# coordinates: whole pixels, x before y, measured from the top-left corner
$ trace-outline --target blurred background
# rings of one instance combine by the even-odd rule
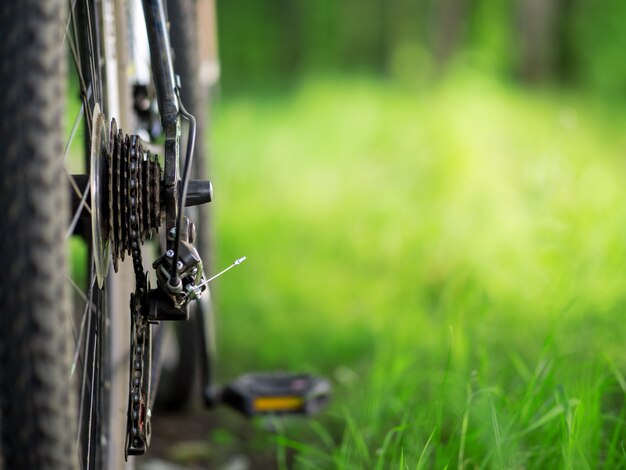
[[[215,282],[217,377],[223,383],[249,370],[295,370],[322,374],[333,380],[334,396],[328,409],[313,419],[245,420],[227,410],[205,412],[193,406],[178,417],[164,413],[155,417],[156,455],[184,466],[240,469],[273,468],[622,468],[624,464],[626,288],[626,3],[621,0],[270,0],[230,0],[216,3],[221,79],[212,92],[207,143],[212,157],[210,173],[216,196],[213,203],[215,270],[245,255],[248,262]]]
[[[457,66],[470,66],[482,72],[528,84],[554,84],[623,95],[626,70],[623,55],[626,33],[623,28],[624,6],[619,0],[604,0],[592,3],[584,0],[347,0],[340,2],[321,0],[315,2],[276,0],[258,2],[236,1],[217,2],[220,59],[223,71],[221,85],[225,92],[281,82],[291,84],[314,74],[359,74],[397,80],[410,84],[432,82]]]

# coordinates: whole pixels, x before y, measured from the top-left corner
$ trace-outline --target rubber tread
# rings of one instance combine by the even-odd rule
[[[66,5],[63,0],[22,0],[18,2],[2,2],[0,9],[0,28],[3,38],[0,42],[0,141],[3,147],[0,162],[0,211],[3,223],[0,232],[0,376],[0,403],[2,427],[2,450],[6,469],[76,469],[74,398],[69,376],[71,362],[68,295],[66,288],[65,232],[68,221],[68,192],[62,164],[64,105],[66,78],[66,60],[63,39]]]

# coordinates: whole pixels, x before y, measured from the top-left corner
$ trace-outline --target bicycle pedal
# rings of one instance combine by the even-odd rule
[[[223,390],[221,396],[221,402],[250,417],[259,415],[278,414],[309,415],[317,412],[328,402],[331,387],[328,380],[307,374],[281,373],[248,373],[238,378]]]

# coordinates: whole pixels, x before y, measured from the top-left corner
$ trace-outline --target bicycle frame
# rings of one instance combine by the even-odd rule
[[[143,0],[144,14],[150,50],[151,64],[163,130],[165,135],[164,176],[166,224],[166,234],[171,234],[176,228],[178,214],[180,191],[179,185],[181,171],[180,162],[181,112],[177,90],[180,86],[174,71],[166,17],[162,0]],[[204,399],[207,405],[215,404],[209,393],[212,383],[212,364],[211,351],[208,346],[211,332],[205,330],[209,322],[205,316],[210,313],[206,311],[207,307],[198,306],[195,313],[200,317],[199,344],[202,351],[200,359],[201,376],[203,381]],[[174,250],[176,241],[172,236],[166,236],[166,250]]]
[[[143,0],[144,13],[150,51],[152,68],[162,125],[165,136],[164,161],[165,210],[166,216],[165,227],[168,234],[175,228],[178,211],[178,181],[180,154],[179,149],[181,130],[179,105],[176,90],[178,86],[174,72],[167,24],[162,0]],[[167,239],[167,249],[172,249],[174,241]]]

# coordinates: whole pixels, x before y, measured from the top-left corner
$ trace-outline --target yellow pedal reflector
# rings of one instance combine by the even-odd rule
[[[259,413],[266,412],[293,411],[303,410],[305,403],[303,398],[296,396],[264,396],[262,397],[258,397],[254,399],[254,410]]]

